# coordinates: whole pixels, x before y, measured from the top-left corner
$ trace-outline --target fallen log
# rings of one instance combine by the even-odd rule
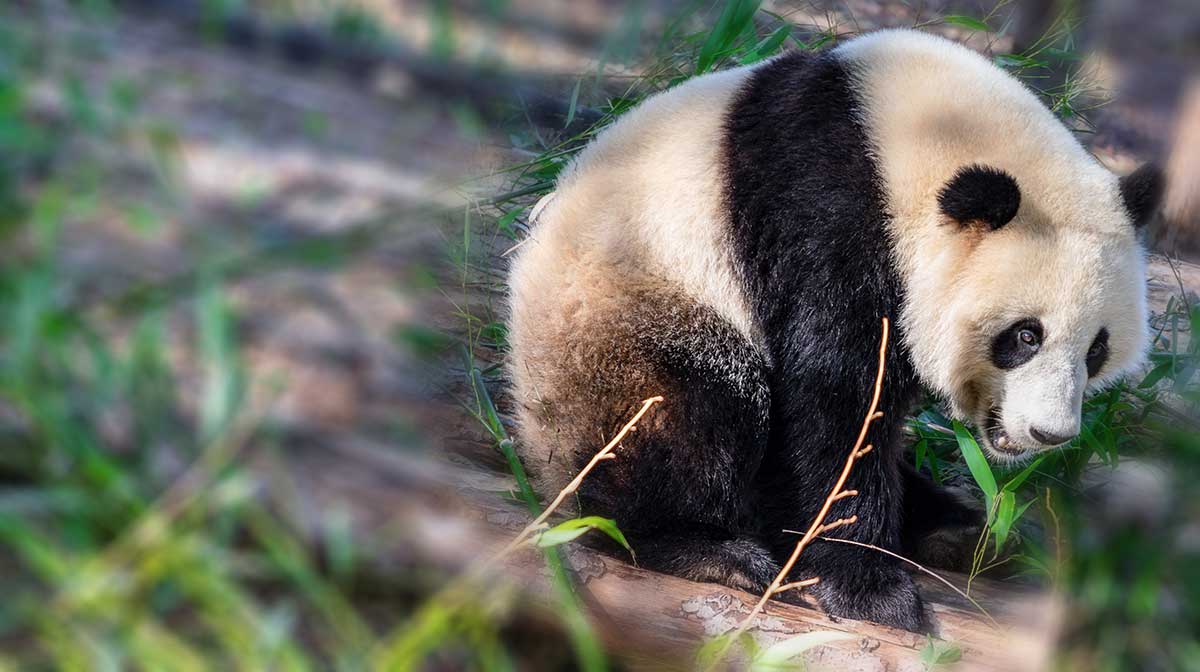
[[[384,557],[375,558],[393,572],[399,567],[436,567],[449,577],[461,572],[474,560],[499,550],[530,521],[525,509],[509,495],[516,486],[504,475],[404,454],[362,440],[310,447],[290,454],[286,465],[272,464],[270,470],[286,469],[309,501],[305,508],[316,511],[347,507],[362,539],[380,539],[385,529],[396,533],[385,544]],[[707,639],[732,631],[751,610],[759,596],[713,584],[697,583],[653,572],[575,543],[565,553],[590,615],[606,644],[623,662],[633,668],[692,669],[696,653]],[[998,628],[972,604],[936,580],[918,573],[915,577],[935,623],[936,635],[961,649],[962,659],[955,670],[1027,670],[1044,668],[1052,648],[1060,610],[1054,596],[1030,586],[975,579],[970,595],[1000,624]],[[749,632],[761,647],[807,632],[832,631],[852,634],[854,638],[814,648],[804,655],[811,669],[862,670],[924,670],[919,652],[927,645],[926,637],[861,621],[831,619],[817,608],[771,602]],[[543,561],[533,550],[512,555],[497,574],[522,586],[532,609],[543,609],[551,602]],[[966,586],[966,576],[938,572],[961,589]]]

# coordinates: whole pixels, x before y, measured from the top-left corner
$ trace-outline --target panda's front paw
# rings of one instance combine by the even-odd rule
[[[918,633],[929,631],[929,624],[922,601],[917,592],[912,577],[887,556],[865,555],[855,552],[826,552],[818,562],[809,564],[807,568],[821,579],[811,590],[824,610],[832,616],[873,622]],[[833,545],[832,541],[822,545]]]

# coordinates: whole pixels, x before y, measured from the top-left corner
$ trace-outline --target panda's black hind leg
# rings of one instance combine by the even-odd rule
[[[615,458],[599,463],[582,483],[578,493],[581,514],[613,517],[632,547],[641,566],[698,581],[716,582],[749,590],[762,590],[774,577],[778,567],[765,547],[758,543],[748,500],[768,434],[768,392],[763,355],[741,332],[714,311],[683,296],[660,290],[653,293],[619,296],[608,309],[588,314],[597,324],[575,324],[560,347],[569,354],[553,370],[559,377],[541,389],[563,450],[571,450],[574,470],[582,468],[604,442],[636,412],[642,400],[658,394],[664,400],[650,409],[614,451]]]

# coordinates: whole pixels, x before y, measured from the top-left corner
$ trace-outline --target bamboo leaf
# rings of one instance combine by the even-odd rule
[[[976,440],[958,420],[952,422],[958,444],[973,478],[985,494],[987,509],[991,510],[993,501],[998,493],[997,483],[985,457]]]
[[[728,51],[751,24],[752,18],[762,0],[728,0],[698,54],[696,74],[705,73]]]
[[[951,664],[959,661],[961,657],[961,649],[956,645],[939,640],[935,640],[927,634],[927,643],[921,653],[921,660],[926,670],[932,670],[939,666]]]
[[[969,30],[984,32],[991,32],[990,28],[984,21],[965,15],[949,15],[942,18],[944,23],[968,29]]]
[[[515,240],[517,237],[516,232],[512,227],[513,222],[524,212],[525,207],[518,207],[507,212],[497,220],[497,227],[509,238]]]
[[[555,546],[572,541],[590,530],[595,529],[605,533],[632,553],[633,552],[627,540],[616,524],[614,520],[596,516],[588,516],[565,521],[539,534],[536,542],[539,547],[545,548]]]
[[[569,127],[573,121],[576,115],[578,102],[581,86],[583,79],[578,79],[574,87],[570,99],[568,111],[564,125],[564,128]]]
[[[996,515],[992,527],[992,531],[995,537],[997,552],[1002,548],[1007,539],[1014,520],[1015,506],[1015,496],[1012,491],[1005,490],[1000,492]]]
[[[1015,493],[1018,488],[1026,481],[1043,462],[1047,456],[1043,455],[1030,464],[1018,474],[1005,483],[1002,490]]]
[[[928,442],[926,439],[922,439],[917,442],[914,448],[915,454],[915,462],[914,469],[919,470],[926,460],[926,454],[928,446]]]
[[[747,65],[761,60],[776,53],[782,44],[791,34],[791,25],[784,25],[779,28],[759,42],[753,49],[740,60],[740,64]]]

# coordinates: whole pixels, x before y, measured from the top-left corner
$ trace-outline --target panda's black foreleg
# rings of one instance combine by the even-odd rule
[[[875,449],[856,462],[844,488],[858,493],[835,501],[824,522],[853,518],[854,522],[828,531],[806,548],[789,578],[790,582],[817,577],[819,582],[807,590],[831,616],[865,620],[917,632],[928,630],[928,620],[911,576],[901,561],[877,549],[901,553],[903,486],[898,457],[890,447],[896,445],[894,427],[873,430],[867,440]],[[831,448],[828,437],[849,434],[849,426],[838,425],[846,414],[829,413],[809,416],[803,432],[797,431],[778,443],[791,449],[769,454],[763,466],[763,508],[766,519],[773,529],[804,530],[813,521],[845,462],[847,448]],[[799,538],[796,534],[781,533],[771,538],[776,559],[786,558]],[[846,540],[852,544],[825,538]]]

